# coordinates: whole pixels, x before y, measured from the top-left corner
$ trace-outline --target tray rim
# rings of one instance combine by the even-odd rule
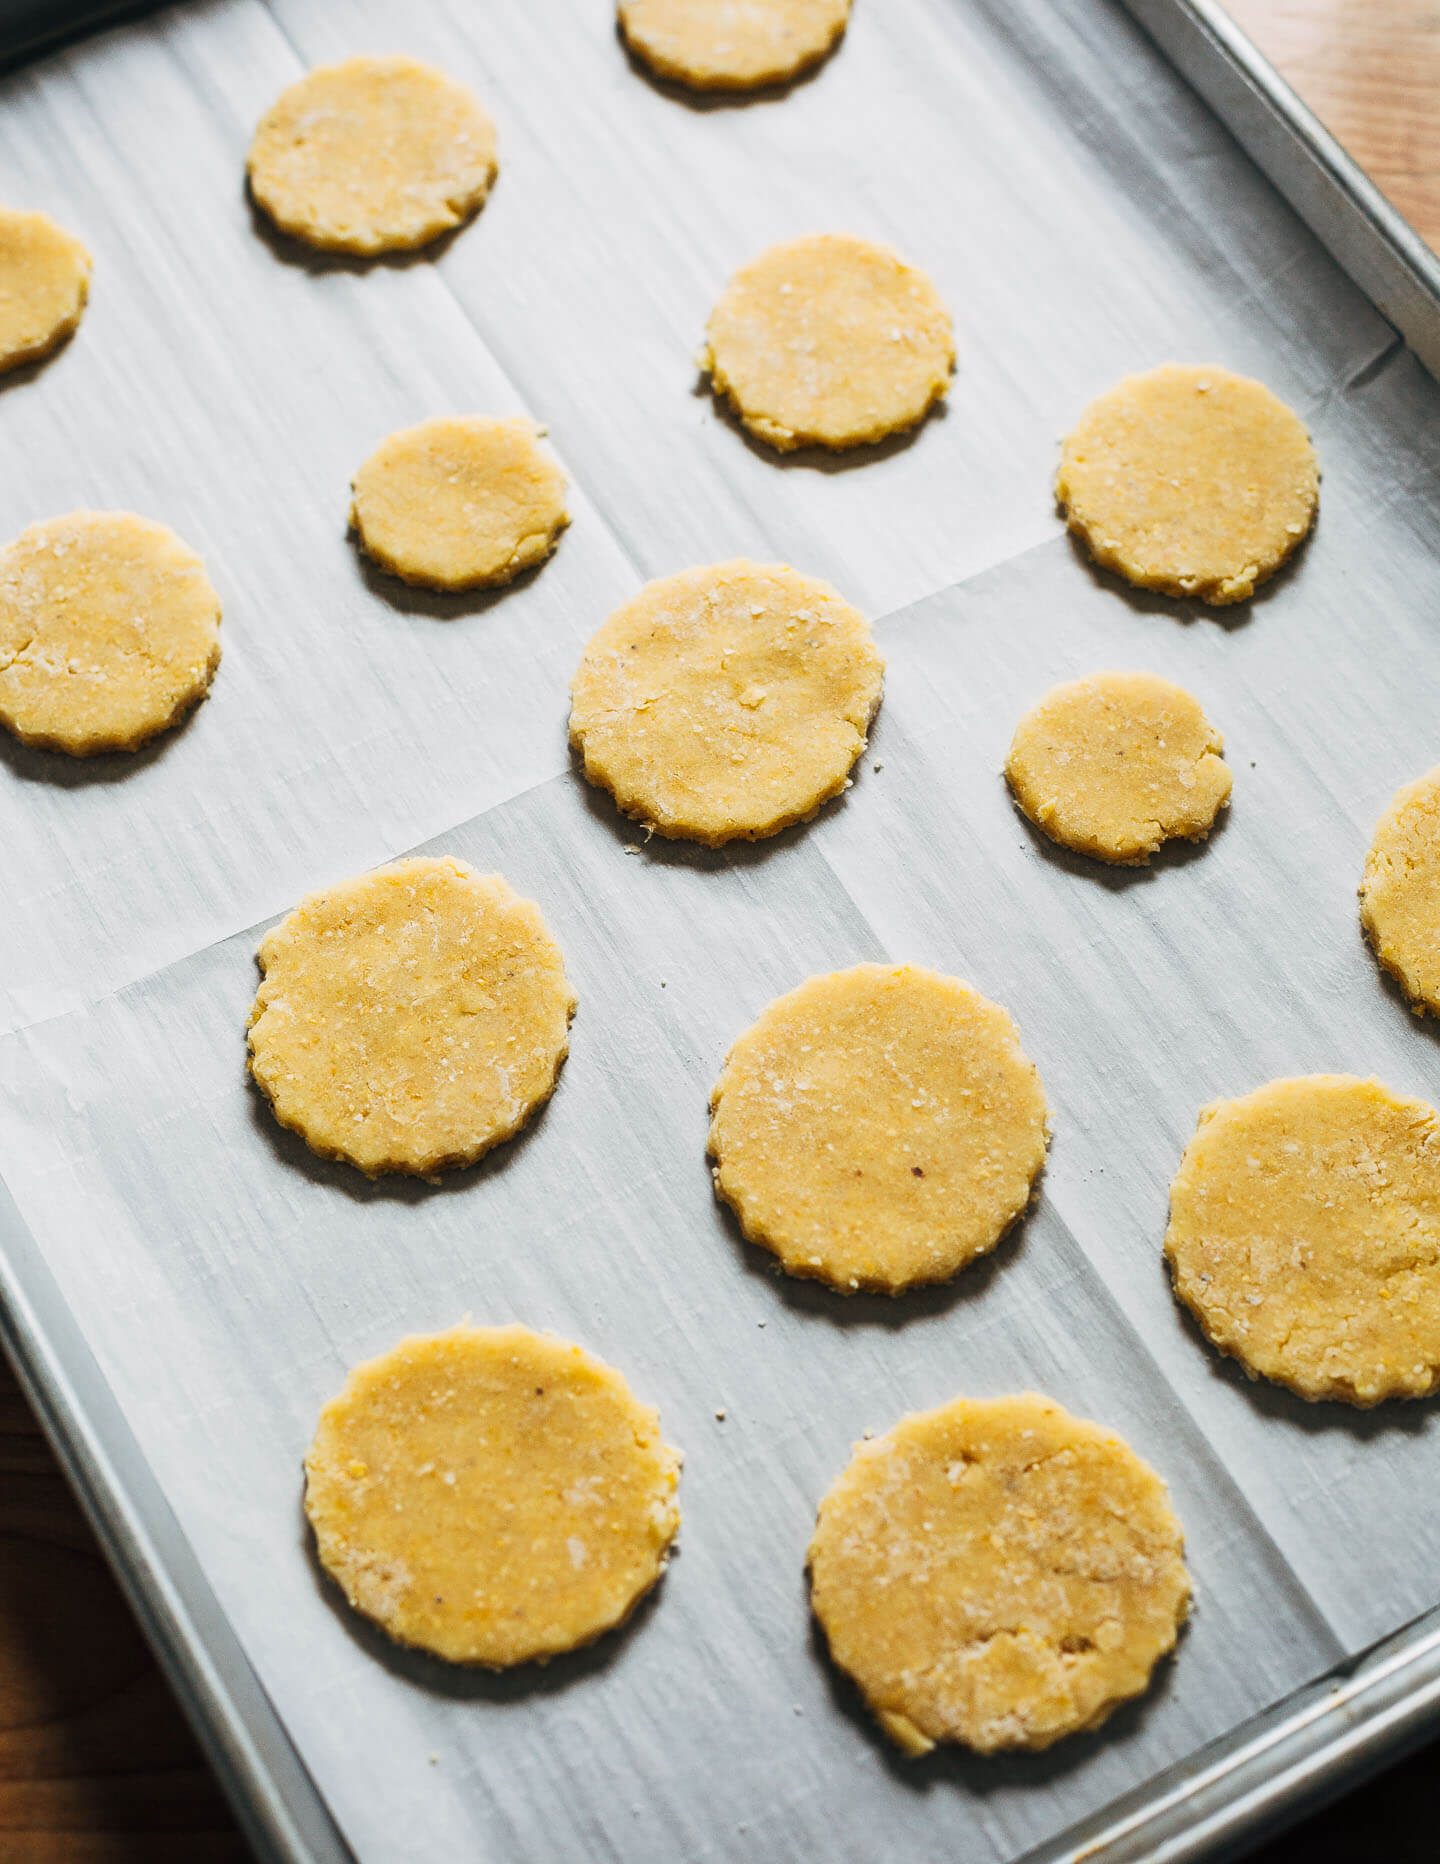
[[[0,1174],[0,1343],[145,1635],[210,1760],[250,1845],[264,1864],[355,1864],[355,1859],[239,1643]],[[1440,1609],[1439,1605],[1015,1862],[1019,1864],[1183,1864],[1237,1856],[1264,1837],[1328,1802],[1421,1743],[1440,1723]],[[1396,340],[1362,375],[1405,344],[1440,381],[1440,260],[1215,0],[1105,0],[1133,18],[1392,327]],[[154,0],[114,0],[67,37],[87,36],[151,5]],[[49,40],[0,50],[0,72],[58,48]]]

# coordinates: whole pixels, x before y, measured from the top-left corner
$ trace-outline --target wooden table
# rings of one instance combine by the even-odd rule
[[[1431,244],[1440,247],[1440,8],[1433,0],[1226,0],[1229,10],[1316,113]]]
[[[247,1854],[222,1800],[9,1373],[0,1362],[0,1864],[242,1864]],[[1432,244],[1440,237],[1440,0],[1229,0],[1236,17]],[[1432,1864],[1440,1854],[1440,1749],[1440,1743],[1257,1855],[1257,1864],[1352,1864],[1383,1850],[1389,1864]]]

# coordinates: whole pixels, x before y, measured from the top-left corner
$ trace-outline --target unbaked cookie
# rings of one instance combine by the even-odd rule
[[[613,793],[620,810],[665,836],[717,846],[738,838],[757,840],[814,815],[824,802],[846,788],[881,696],[884,665],[866,620],[827,584],[786,567],[738,560],[658,579],[613,613],[589,643],[572,684],[571,743],[583,755],[586,778]]]
[[[1310,1400],[1335,1399],[1367,1407],[1389,1398],[1427,1396],[1440,1385],[1440,1119],[1428,1104],[1350,1075],[1319,1075],[1273,1081],[1247,1095],[1204,1108],[1173,1184],[1165,1248],[1176,1292],[1218,1350],[1239,1360],[1251,1376],[1264,1376]]]
[[[1311,530],[1318,501],[1318,462],[1300,418],[1261,383],[1219,368],[1166,366],[1126,379],[1091,403],[1064,443],[1056,490],[1070,525],[1097,563],[1146,588],[1219,606],[1244,601],[1292,555]]]
[[[1148,1685],[1154,1666],[1175,1644],[1190,1603],[1182,1535],[1161,1480],[1118,1436],[1071,1416],[1047,1398],[1028,1394],[989,1400],[957,1399],[941,1408],[904,1417],[888,1434],[859,1444],[848,1468],[823,1500],[809,1554],[813,1609],[824,1627],[833,1659],[856,1680],[885,1732],[910,1756],[924,1755],[940,1742],[959,1742],[985,1755],[1003,1749],[1043,1749],[1070,1733],[1094,1728]]]
[[[78,326],[87,300],[91,263],[86,247],[45,214],[0,208],[0,372],[43,358],[56,349]]]
[[[402,56],[361,57],[314,70],[285,90],[260,121],[249,152],[248,171],[253,198],[282,230],[317,248],[365,255],[420,247],[463,223],[483,203],[497,172],[495,125],[468,89],[431,66]]]
[[[136,748],[178,721],[208,690],[220,659],[220,603],[199,557],[165,526],[132,514],[79,511],[32,526],[0,552],[0,722],[28,745],[83,756]]]
[[[701,91],[742,91],[788,81],[819,63],[844,33],[851,0],[619,0],[618,17],[627,44],[659,76]]]
[[[538,428],[529,418],[435,418],[389,436],[355,473],[350,519],[368,556],[407,582],[450,592],[502,585],[546,559],[568,521],[563,473],[538,444]]]
[[[306,1462],[306,1507],[322,1562],[352,1606],[398,1641],[453,1661],[498,1669],[576,1649],[621,1624],[660,1577],[679,1525],[676,1489],[681,1457],[661,1439],[657,1412],[637,1401],[620,1375],[573,1344],[514,1325],[490,1330],[464,1325],[430,1336],[410,1336],[381,1357],[355,1367],[340,1395],[325,1405]]]
[[[1440,1014],[1440,770],[1440,766],[1398,791],[1375,830],[1360,889],[1362,924],[1382,967],[1397,979],[1418,1015],[1427,1009]]]
[[[568,1048],[568,1023],[576,1005],[559,950],[533,902],[517,897],[499,875],[484,875],[449,857],[407,859],[312,894],[262,940],[257,956],[264,975],[250,1016],[250,1069],[280,1121],[323,1157],[349,1161],[371,1177],[390,1171],[424,1176],[472,1163],[515,1134],[552,1092]]]
[[[1114,864],[1143,865],[1167,838],[1205,839],[1231,791],[1231,774],[1222,757],[1223,741],[1191,694],[1156,675],[1137,672],[1102,672],[1055,688],[1019,722],[1004,769],[1019,808],[1052,840],[1075,851]]]
[[[950,315],[929,279],[883,246],[848,235],[816,235],[773,246],[734,275],[711,315],[700,365],[749,430],[782,452],[811,444],[842,451],[915,426],[948,390],[956,353]]]
[[[709,1145],[718,1195],[735,1210],[746,1239],[773,1251],[790,1274],[822,1280],[844,1293],[863,1289],[897,1294],[915,1284],[942,1281],[995,1245],[1027,1206],[1047,1149],[1046,1103],[1036,1069],[1023,1052],[1011,1016],[963,983],[916,967],[871,964],[813,978],[772,1003],[732,1048],[712,1094]]]

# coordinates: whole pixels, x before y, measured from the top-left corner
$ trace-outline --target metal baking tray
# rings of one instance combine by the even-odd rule
[[[1436,1098],[1435,1038],[1389,992],[1360,943],[1353,895],[1371,825],[1397,785],[1434,762],[1437,704],[1440,284],[1433,259],[1214,7],[1188,0],[861,0],[839,55],[783,98],[694,104],[646,82],[615,41],[608,3],[441,0],[398,17],[380,0],[196,0],[60,50],[0,79],[0,197],[51,209],[95,251],[93,305],[67,353],[0,390],[0,534],[74,505],[132,506],[168,520],[203,553],[226,603],[226,658],[212,696],[180,734],[135,758],[81,766],[0,744],[0,1275],[5,1343],[262,1856],[279,1860],[595,1856],[647,1860],[1191,1858],[1236,1846],[1420,1736],[1440,1700],[1440,1441],[1434,1406],[1311,1409],[1218,1363],[1175,1310],[1158,1257],[1168,1181],[1201,1103],[1283,1072],[1350,1067]],[[950,1395],[1033,1386],[1122,1431],[1170,1480],[1198,1584],[1195,1620],[1148,1698],[1042,1757],[902,1763],[887,1752],[810,1632],[801,1563],[815,1504],[862,1431]],[[320,1583],[302,1527],[299,1462],[317,1410],[355,1359],[464,1314],[554,1327],[620,1365],[687,1453],[682,1549],[656,1599],[622,1636],[528,1676],[459,1677],[370,1636]],[[1056,1137],[1038,1205],[1014,1241],[946,1289],[894,1304],[781,1282],[741,1243],[708,1191],[704,1101],[729,1042],[771,996],[813,971],[887,953],[957,972],[1012,1009],[1051,1098]],[[560,1092],[522,1140],[445,1187],[367,1185],[282,1134],[244,1084],[242,1035],[260,929],[312,887],[423,845],[496,867],[543,903],[582,999]],[[877,618],[888,693],[853,791],[810,826],[726,855],[635,839],[568,765],[564,686],[585,638],[644,577],[742,552],[822,573]],[[1297,563],[1244,612],[1218,616],[1135,595],[1092,573],[1063,536],[1048,494],[1057,437],[1091,395],[1125,371],[1177,356],[1259,373],[1311,422],[1326,470],[1319,530]],[[956,313],[962,362],[946,413],[866,459],[772,458],[698,391],[692,352],[728,273],[775,237],[831,226],[886,238],[929,270]],[[302,254],[253,219],[240,179],[254,119],[302,68],[359,49],[410,49],[472,81],[500,120],[503,173],[484,214],[438,254],[370,267]],[[1013,720],[1051,682],[1105,663],[1154,667],[1192,686],[1226,734],[1237,783],[1231,817],[1203,851],[1102,875],[1033,838],[997,776]],[[437,411],[525,409],[545,421],[572,481],[574,522],[553,562],[512,592],[476,602],[425,597],[368,573],[344,535],[347,476],[385,431]]]

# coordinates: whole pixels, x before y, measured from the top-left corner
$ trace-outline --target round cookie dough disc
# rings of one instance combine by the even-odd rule
[[[1440,1383],[1440,1119],[1425,1102],[1395,1094],[1377,1081],[1342,1075],[1319,1075],[1274,1081],[1245,1096],[1205,1108],[1174,1180],[1165,1248],[1176,1293],[1217,1348],[1247,1368],[1311,1400],[1336,1399],[1367,1407],[1389,1398],[1428,1396]]]
[[[1318,463],[1305,429],[1298,417],[1263,384],[1221,369],[1167,365],[1143,375],[1130,376],[1091,403],[1064,443],[1056,490],[1070,525],[1096,562],[1144,588],[1221,606],[1245,600],[1289,558],[1310,532],[1318,501]]]
[[[813,1609],[824,1627],[833,1659],[855,1679],[886,1733],[912,1757],[952,1741],[979,1751],[1046,1748],[1066,1734],[1096,1727],[1121,1703],[1145,1691],[1156,1662],[1173,1648],[1190,1601],[1182,1537],[1162,1481],[1121,1439],[1033,1394],[990,1400],[963,1399],[901,1420],[887,1435],[859,1444],[848,1468],[823,1500],[809,1554]]]
[[[503,585],[547,558],[567,522],[564,475],[538,444],[536,424],[526,418],[436,418],[389,436],[360,468],[353,482],[351,521],[368,556],[407,582],[448,592]]]
[[[371,1177],[390,1171],[424,1176],[471,1163],[516,1133],[554,1089],[576,1001],[559,951],[534,903],[517,897],[499,875],[482,875],[453,858],[411,858],[312,894],[262,940],[257,957],[265,975],[251,1012],[249,1038],[251,1071],[280,1121],[322,1156],[351,1162]]]
[[[621,811],[666,836],[717,846],[738,838],[757,840],[814,815],[822,804],[845,788],[880,700],[884,666],[865,619],[827,584],[783,566],[737,560],[653,581],[609,618],[588,645],[572,685],[571,742],[583,755],[586,778],[612,792]]]
[[[701,91],[742,91],[788,81],[819,63],[844,33],[851,0],[619,0],[618,17],[627,44],[659,76]]]
[[[59,346],[78,326],[87,299],[91,262],[86,248],[45,214],[0,208],[0,372],[43,358]]]
[[[956,979],[908,966],[866,964],[812,979],[773,1002],[733,1047],[712,1096],[709,1145],[718,1195],[735,1210],[746,1238],[775,1252],[786,1270],[848,1292],[863,1289],[897,1294],[912,1285],[942,1281],[993,1247],[1026,1208],[1046,1151],[1046,1104],[1037,1072],[1023,1052],[1010,1015]]]
[[[133,514],[80,511],[34,525],[0,552],[0,722],[26,744],[82,756],[135,748],[173,724],[207,692],[220,660],[220,603],[200,560],[168,527]]]
[[[403,56],[361,57],[314,70],[284,91],[259,122],[248,158],[249,183],[256,202],[283,231],[317,248],[366,255],[420,247],[463,223],[482,204],[497,173],[495,125],[468,89],[435,68]]]
[[[734,275],[711,315],[702,362],[716,393],[727,398],[747,428],[780,451],[816,444],[836,451],[863,445],[915,426],[948,389],[956,352],[950,315],[928,278],[885,247],[848,235],[816,235],[773,246]]]
[[[1376,827],[1360,890],[1362,923],[1382,967],[1396,978],[1418,1014],[1427,1008],[1440,1014],[1440,771],[1440,766],[1399,791]]]
[[[324,1407],[306,1463],[306,1505],[321,1561],[353,1606],[398,1641],[450,1660],[498,1669],[576,1649],[621,1624],[660,1577],[680,1522],[675,1494],[681,1458],[661,1440],[658,1413],[637,1401],[620,1375],[573,1344],[517,1326],[484,1329],[463,1325],[432,1336],[409,1336],[387,1354],[353,1369],[341,1394]]]
[[[1143,865],[1167,838],[1205,839],[1231,791],[1231,773],[1222,758],[1223,741],[1191,694],[1156,675],[1138,672],[1101,672],[1054,689],[1019,722],[1004,769],[1019,808],[1052,840],[1075,851],[1114,864]]]

